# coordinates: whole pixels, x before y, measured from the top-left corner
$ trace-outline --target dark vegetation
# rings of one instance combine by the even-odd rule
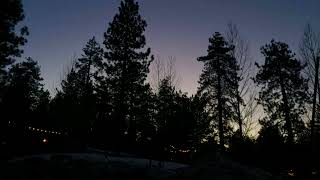
[[[252,65],[247,44],[240,36],[236,26],[231,23],[225,35],[216,31],[210,38],[207,53],[196,59],[204,65],[199,81],[198,93],[190,96],[176,89],[176,77],[172,70],[172,60],[168,72],[156,65],[158,75],[152,88],[147,80],[150,64],[159,63],[159,59],[155,59],[147,45],[144,33],[147,23],[139,13],[139,4],[133,0],[122,0],[117,13],[106,29],[102,45],[93,37],[85,44],[80,58],[76,58],[66,74],[55,94],[50,94],[43,86],[40,67],[36,61],[29,57],[23,62],[14,62],[23,55],[22,47],[27,41],[28,30],[25,26],[17,30],[16,25],[25,18],[21,0],[1,0],[0,5],[0,121],[1,159],[5,160],[20,155],[55,152],[85,152],[88,147],[117,152],[127,152],[140,157],[181,162],[201,167],[210,161],[217,161],[217,158],[225,158],[253,168],[260,168],[279,176],[292,176],[303,179],[313,175],[319,177],[319,116],[319,78],[320,42],[319,35],[308,25],[302,38],[299,56],[292,52],[288,44],[274,40],[262,46],[261,51],[265,61],[261,64]],[[88,165],[83,162],[76,162],[80,169]],[[258,121],[262,128],[253,127],[254,121]],[[256,137],[249,133],[258,131]],[[258,110],[263,107],[264,114]],[[53,169],[59,167],[52,164]],[[107,177],[106,173],[100,177]]]

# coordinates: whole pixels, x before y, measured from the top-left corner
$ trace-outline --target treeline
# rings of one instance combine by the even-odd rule
[[[155,60],[146,44],[144,33],[147,23],[139,14],[139,4],[133,0],[122,0],[118,12],[110,23],[103,37],[103,45],[93,37],[85,44],[80,58],[76,58],[53,97],[44,89],[39,64],[29,57],[24,62],[14,63],[14,60],[22,55],[21,47],[26,43],[27,27],[21,28],[21,35],[14,27],[25,18],[20,0],[1,0],[0,35],[0,85],[1,135],[6,138],[14,128],[21,131],[27,127],[53,129],[65,132],[69,136],[83,144],[91,144],[96,146],[119,151],[126,150],[156,151],[160,154],[170,149],[193,151],[205,145],[210,144],[223,151],[232,152],[239,160],[257,162],[255,155],[260,154],[259,161],[273,163],[277,159],[285,157],[285,162],[299,157],[295,151],[315,152],[318,138],[317,130],[319,99],[319,79],[320,35],[313,32],[309,24],[306,29],[301,41],[299,56],[292,52],[286,43],[272,40],[261,48],[261,52],[264,57],[264,63],[253,65],[247,41],[242,39],[235,24],[229,24],[225,36],[216,31],[209,39],[207,53],[197,59],[203,66],[197,93],[191,96],[176,89],[173,73],[166,73],[158,79],[153,89],[147,81],[150,65]],[[257,137],[250,136],[248,132],[253,129],[259,131]],[[261,126],[260,130],[251,125],[257,120]],[[259,106],[263,108],[263,112],[258,110]],[[253,72],[256,67],[257,73]]]

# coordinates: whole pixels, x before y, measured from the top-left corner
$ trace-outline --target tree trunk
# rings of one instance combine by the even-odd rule
[[[290,111],[286,92],[284,84],[284,81],[282,77],[282,73],[281,69],[279,70],[280,82],[283,104],[284,108],[285,119],[286,127],[288,134],[288,144],[291,145],[293,144],[293,132],[292,125],[290,117]]]
[[[316,58],[315,69],[315,79],[313,96],[312,111],[312,115],[310,124],[311,128],[311,144],[313,148],[314,140],[314,128],[315,124],[316,108],[317,104],[316,100],[317,98],[317,94],[319,79],[319,57]],[[320,95],[319,98],[320,100]]]
[[[221,78],[221,68],[218,59],[218,85],[217,89],[218,103],[218,114],[219,122],[218,120],[219,126],[219,141],[221,149],[224,150],[224,142],[223,125],[223,121],[222,114],[223,116],[222,109],[223,111],[222,104],[223,103],[222,101]]]
[[[239,131],[241,140],[243,140],[243,134],[242,125],[243,127],[242,123],[243,125],[240,109],[240,98],[239,91],[237,91],[238,95],[237,96],[237,113],[238,119]]]
[[[86,83],[85,81],[86,85],[87,91],[89,91],[90,75],[91,65],[92,64],[91,60],[91,56],[89,57],[90,59],[88,65],[87,72]]]

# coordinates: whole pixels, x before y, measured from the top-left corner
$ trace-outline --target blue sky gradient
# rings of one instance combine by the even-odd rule
[[[145,34],[147,38],[147,46],[151,47],[153,55],[160,55],[164,60],[169,56],[176,56],[176,70],[181,80],[179,84],[181,90],[190,94],[196,92],[198,78],[202,67],[201,63],[196,61],[197,57],[205,55],[208,44],[208,39],[215,31],[225,32],[227,23],[231,21],[237,25],[243,38],[250,42],[250,51],[254,61],[262,62],[259,48],[273,39],[284,41],[296,52],[304,27],[307,22],[311,23],[316,31],[320,31],[320,1],[314,0],[270,0],[266,1],[248,0],[139,0],[142,15],[146,20],[148,24]],[[51,92],[59,85],[62,76],[73,56],[80,56],[82,47],[94,35],[102,45],[103,33],[108,28],[108,24],[118,10],[120,0],[23,0],[26,18],[23,23],[29,27],[30,34],[27,44],[24,48],[25,52],[24,57],[30,56],[40,63],[46,86]]]

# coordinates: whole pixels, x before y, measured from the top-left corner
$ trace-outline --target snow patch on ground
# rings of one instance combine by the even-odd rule
[[[16,158],[9,161],[9,163],[12,163],[37,158],[49,161],[52,160],[68,161],[75,160],[84,160],[90,162],[101,162],[109,164],[117,163],[123,163],[125,164],[129,167],[135,167],[144,168],[150,166],[150,160],[151,162],[151,167],[158,167],[159,162],[160,161],[141,158],[129,157],[125,157],[121,156],[121,157],[105,155],[101,153],[100,154],[96,153],[55,153],[51,154],[43,154],[27,156]],[[178,163],[165,161],[161,167],[164,170],[171,171],[175,171],[181,168],[185,168],[189,167],[189,165]]]

